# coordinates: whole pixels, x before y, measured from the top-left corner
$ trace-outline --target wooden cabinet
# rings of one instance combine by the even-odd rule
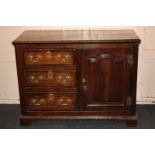
[[[26,31],[13,42],[16,52],[16,57],[19,85],[21,109],[21,125],[27,125],[36,120],[49,119],[114,119],[126,122],[129,125],[136,125],[137,120],[136,113],[136,91],[137,69],[139,39],[133,31],[129,30],[115,31],[89,31],[87,34],[82,31],[62,31]]]

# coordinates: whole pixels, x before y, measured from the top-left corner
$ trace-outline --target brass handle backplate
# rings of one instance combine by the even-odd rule
[[[40,54],[35,55],[37,56],[32,55],[28,55],[27,57],[27,61],[33,63],[37,63],[43,59],[43,56]]]
[[[70,98],[61,98],[61,97],[57,99],[57,104],[58,104],[65,106],[70,104],[74,101]]]
[[[44,78],[45,80],[45,76],[41,74],[39,75],[35,74],[37,75],[33,74],[32,75],[31,74],[29,78],[32,83],[37,83],[35,84],[40,83]]]
[[[30,99],[30,103],[33,105],[38,106],[48,104],[56,104],[60,105],[65,106],[72,104],[74,100],[73,101],[72,97],[67,96],[63,96],[57,97],[52,93],[49,93],[45,99],[45,97],[35,96],[34,97]]]
[[[61,74],[63,75],[58,75],[57,77],[57,81],[62,84],[70,84],[70,82],[72,82],[73,77],[69,74]]]
[[[46,103],[46,99],[42,98],[41,98],[37,96],[38,97],[32,98],[30,102],[31,102],[31,104],[38,106],[42,105]]]
[[[65,55],[57,54],[59,55],[55,55],[57,56],[55,57],[57,61],[62,62],[67,62],[71,60],[71,56],[69,55]]]

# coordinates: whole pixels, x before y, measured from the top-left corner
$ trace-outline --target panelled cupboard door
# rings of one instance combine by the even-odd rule
[[[111,111],[122,111],[126,108],[127,96],[129,93],[131,85],[130,82],[131,82],[132,62],[132,54],[130,54],[130,50],[125,51],[125,50],[115,48],[117,49],[108,49],[84,50],[81,55],[82,69],[81,85],[82,95],[83,108],[84,110],[95,111],[93,110],[102,111],[106,110]]]

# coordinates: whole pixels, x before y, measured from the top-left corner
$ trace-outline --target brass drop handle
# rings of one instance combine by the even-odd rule
[[[57,100],[57,103],[62,105],[65,106],[70,104],[74,101],[70,98],[66,99],[60,98]]]
[[[46,100],[42,98],[37,102],[34,104],[37,106],[41,106],[39,105],[45,104]]]
[[[41,54],[38,54],[36,57],[32,55],[28,55],[27,58],[27,60],[33,63],[36,63],[40,61],[43,57]]]
[[[56,60],[59,61],[66,62],[71,60],[71,56],[69,55],[63,55],[59,54],[57,55],[56,56]]]
[[[65,103],[61,104],[65,106],[66,105],[68,105],[72,103],[74,101],[70,98],[66,99]]]
[[[31,82],[34,83],[38,83],[45,78],[44,77],[43,75],[31,75],[30,78]]]
[[[62,61],[65,62],[70,61],[71,60],[71,56],[69,55],[65,55],[62,57]]]
[[[37,106],[41,106],[39,105],[44,104],[46,103],[46,100],[43,98],[38,99],[34,98],[32,98],[31,101],[31,103]]]
[[[69,75],[65,75],[67,76],[63,75],[65,76],[61,75],[60,75],[56,78],[60,81],[62,80],[66,80],[71,81],[72,79],[73,78]]]

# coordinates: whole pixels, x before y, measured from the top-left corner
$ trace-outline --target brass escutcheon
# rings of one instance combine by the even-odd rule
[[[50,93],[48,96],[48,101],[54,101],[55,97],[53,93]]]
[[[45,53],[46,57],[50,59],[52,56],[52,52],[50,51],[48,51]]]
[[[49,80],[52,80],[53,78],[53,72],[52,71],[48,71],[47,76]]]

